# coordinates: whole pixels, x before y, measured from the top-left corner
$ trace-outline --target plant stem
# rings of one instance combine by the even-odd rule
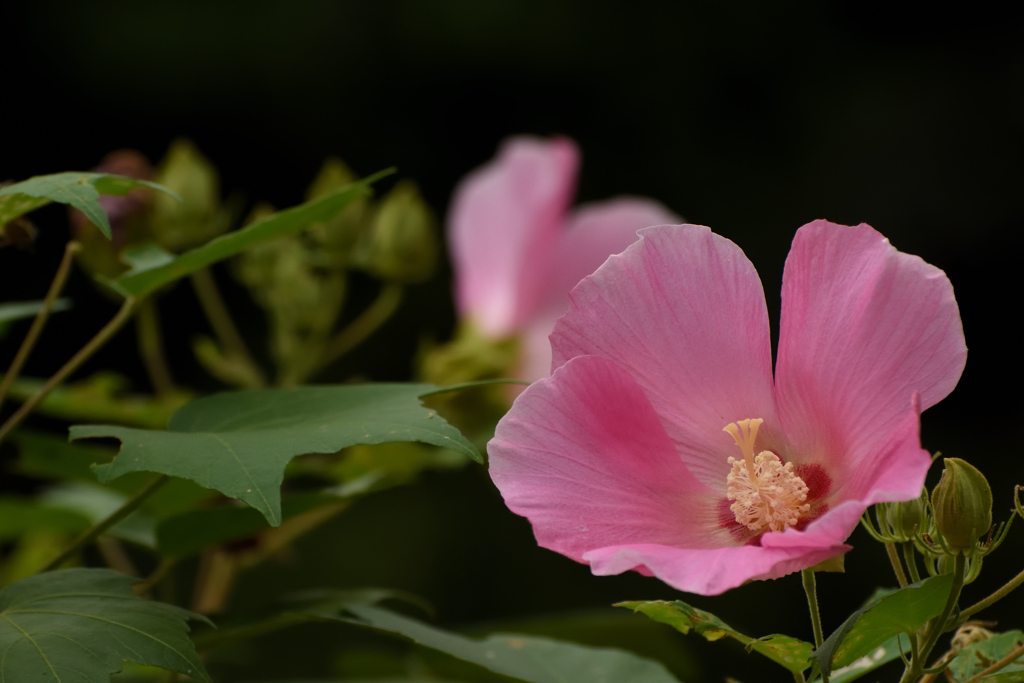
[[[374,302],[353,320],[350,324],[335,335],[327,344],[316,364],[307,370],[298,372],[292,380],[296,384],[300,384],[317,371],[343,355],[363,342],[385,322],[390,318],[397,309],[402,299],[402,286],[395,283],[385,283]]]
[[[140,302],[136,323],[137,338],[140,353],[155,393],[159,396],[167,396],[175,391],[175,385],[169,369],[163,349],[162,336],[159,314],[154,297],[150,297]]]
[[[924,643],[921,649],[919,658],[912,662],[912,666],[905,670],[901,683],[908,683],[921,674],[923,668],[922,663],[926,661],[944,630],[948,619],[956,605],[964,583],[966,564],[966,558],[961,552],[955,556],[953,576],[953,582],[945,606],[939,616],[930,621]]]
[[[916,557],[914,551],[913,543],[908,541],[902,544],[902,548],[905,561],[910,574],[910,580],[915,583],[921,580],[916,561]]]
[[[205,315],[227,355],[233,356],[250,367],[254,377],[258,378],[261,386],[266,385],[266,380],[261,369],[254,361],[236,327],[211,273],[208,268],[191,273],[190,279]]]
[[[894,542],[885,542],[886,551],[901,588],[906,587],[908,584],[907,579],[897,552]]]
[[[53,305],[64,285],[69,274],[74,255],[81,249],[81,244],[76,241],[68,241],[63,257],[45,298],[41,309],[34,320],[7,372],[0,383],[0,407],[21,370],[42,330],[52,310]]]
[[[1012,663],[1024,654],[1024,644],[1005,657],[974,676],[964,681],[963,683],[972,683],[977,681],[990,674],[994,673]]]
[[[55,569],[72,557],[83,547],[95,539],[109,528],[123,519],[136,509],[151,495],[169,480],[169,475],[160,475],[149,484],[107,517],[82,533],[57,557],[40,570],[41,573]]]
[[[988,607],[1004,597],[1021,585],[1024,581],[1024,570],[1002,587],[987,597],[975,604],[963,610],[959,615],[963,618],[967,618],[976,613]]]
[[[70,374],[89,358],[125,324],[134,311],[136,302],[135,297],[128,297],[114,318],[105,326],[63,366],[0,427],[0,443],[35,407],[41,401]]]
[[[816,649],[822,646],[824,639],[816,593],[816,580],[814,571],[810,569],[804,569],[801,573],[804,589],[807,597],[813,629]],[[824,670],[821,671],[823,683],[829,683],[829,677]]]

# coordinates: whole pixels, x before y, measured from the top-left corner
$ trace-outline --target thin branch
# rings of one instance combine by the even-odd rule
[[[81,244],[76,241],[68,241],[63,257],[38,314],[34,320],[7,372],[0,383],[0,407],[34,346],[52,310],[53,306],[63,287],[69,274],[74,255],[81,250]]]
[[[205,315],[226,354],[232,356],[249,366],[253,377],[258,378],[260,386],[265,386],[266,380],[262,371],[251,355],[235,325],[228,309],[221,296],[215,280],[208,268],[191,273],[190,279]]]
[[[816,580],[814,571],[810,569],[804,569],[801,573],[805,592],[807,596],[815,641],[815,648],[820,649],[823,643],[824,639],[816,593]],[[823,683],[829,683],[829,677],[823,668],[821,672]]]
[[[981,679],[986,676],[996,672],[1012,663],[1024,654],[1024,644],[1005,657],[974,676],[962,682],[965,683],[973,683]]]
[[[901,588],[906,587],[908,584],[907,578],[898,555],[894,542],[885,542],[886,551]]]
[[[101,534],[136,510],[145,500],[169,480],[169,475],[161,475],[153,481],[107,517],[82,533],[57,557],[40,570],[41,573],[55,569],[72,557],[86,545],[94,540]]]
[[[105,326],[62,367],[5,422],[0,428],[0,442],[19,424],[23,421],[42,400],[70,374],[89,358],[101,347],[124,325],[134,312],[136,301],[134,297],[128,297],[114,318]]]
[[[988,607],[1004,597],[1024,583],[1024,570],[1003,586],[984,599],[965,609],[960,614],[961,618],[965,619],[982,610]]]
[[[140,354],[155,393],[159,396],[166,396],[175,392],[175,385],[164,352],[160,320],[155,298],[150,297],[140,302],[136,323],[137,340]]]

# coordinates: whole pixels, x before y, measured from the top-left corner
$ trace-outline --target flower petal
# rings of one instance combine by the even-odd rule
[[[550,378],[541,380],[528,387],[497,426],[495,438],[488,444],[490,474],[510,510],[531,520],[539,544],[581,562],[589,550],[617,544],[650,543],[697,547],[711,547],[737,543],[719,520],[717,503],[721,497],[696,480],[682,464],[643,391],[626,372],[607,359],[584,356],[566,363]]]
[[[801,462],[825,462],[833,479],[850,489],[842,495],[864,495],[863,473],[882,464],[879,453],[900,429],[913,395],[918,392],[924,409],[944,398],[955,386],[965,365],[966,351],[961,322],[951,284],[942,271],[917,257],[899,252],[879,233],[867,225],[847,227],[816,220],[797,231],[783,277],[781,326],[776,378],[780,414],[792,457]],[[910,469],[916,472],[922,460],[912,454]]]
[[[709,549],[678,548],[663,545],[641,544],[605,547],[586,553],[585,557],[595,575],[610,575],[632,570],[654,576],[679,590],[706,595],[717,595],[751,580],[777,578],[811,566],[849,550],[849,545],[837,544],[782,547],[760,547],[751,545]]]
[[[610,255],[620,253],[639,239],[637,232],[646,227],[679,223],[679,218],[657,201],[639,197],[621,197],[582,205],[574,211],[560,237],[555,252],[553,272],[544,308],[558,311],[559,317],[569,308],[568,293],[581,280],[601,266]]]
[[[642,238],[619,255],[610,257],[594,274],[584,279],[570,294],[570,308],[552,333],[553,369],[580,355],[598,355],[610,359],[630,373],[643,389],[686,465],[700,481],[724,492],[728,470],[727,457],[740,455],[731,438],[721,430],[729,423],[748,418],[765,419],[758,447],[771,448],[779,435],[774,405],[768,319],[761,284],[751,263],[734,243],[699,225],[649,227],[639,232]]]
[[[512,333],[538,306],[548,278],[552,251],[574,191],[579,155],[573,142],[565,138],[546,140],[529,137],[516,137],[506,141],[493,161],[471,173],[456,189],[449,220],[449,236],[456,279],[456,296],[460,313],[472,316],[484,332],[495,337],[503,337]]]

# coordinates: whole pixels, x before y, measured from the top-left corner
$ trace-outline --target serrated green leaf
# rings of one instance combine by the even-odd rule
[[[966,646],[962,649],[949,665],[949,669],[958,680],[965,680],[979,674],[987,668],[1009,656],[1024,644],[1024,632],[1017,630],[995,634],[986,640]],[[981,679],[987,681],[996,676],[1005,676],[1007,681],[1012,680],[1017,681],[1024,680],[1024,662],[1017,660],[997,672]]]
[[[941,612],[948,597],[953,578],[950,573],[926,579],[900,589],[854,612],[836,631],[831,634],[813,655],[825,673],[846,666],[867,655],[887,641],[901,633],[912,633]]]
[[[692,630],[710,641],[715,641],[727,636],[739,641],[750,651],[755,651],[767,657],[792,672],[802,672],[812,665],[810,658],[814,645],[785,635],[775,634],[756,639],[737,632],[713,614],[693,607],[681,601],[635,601],[620,603],[614,605],[639,612],[657,622],[666,624],[685,634]]]
[[[123,659],[186,674],[202,681],[211,681],[188,636],[188,619],[205,619],[177,607],[136,597],[131,588],[136,579],[109,570],[81,568],[50,572],[25,579],[0,590],[0,664],[0,681],[48,681],[54,683],[109,683],[110,675],[121,670]]]
[[[679,683],[660,662],[617,649],[590,647],[568,642],[520,634],[493,634],[480,641],[444,631],[390,611],[371,606],[349,605],[344,610],[354,615],[354,619],[339,617],[339,620],[403,636],[421,645],[477,665],[497,673],[532,683]]]
[[[216,238],[202,246],[187,252],[171,260],[150,258],[147,263],[136,262],[132,270],[107,283],[124,296],[142,297],[173,281],[262,243],[302,231],[314,224],[328,219],[353,201],[371,195],[370,184],[383,174],[378,174],[361,181],[309,201],[301,205],[272,214],[243,228]]]
[[[101,195],[112,195],[121,196],[138,187],[146,187],[157,190],[178,198],[176,194],[161,185],[148,181],[109,174],[78,172],[67,172],[35,177],[0,189],[0,225],[52,202],[67,204],[80,211],[110,240],[112,234],[108,219],[98,200]]]
[[[382,384],[315,386],[220,393],[191,402],[173,414],[168,431],[148,431],[109,425],[72,426],[70,439],[109,437],[122,441],[121,451],[111,463],[94,468],[101,483],[132,471],[148,471],[186,478],[240,500],[259,510],[274,527],[281,523],[280,489],[286,464],[295,456],[308,453],[333,453],[355,444],[372,444],[399,441],[417,441],[451,448],[481,463],[482,457],[461,433],[419,402],[418,396],[437,388],[429,384]]]

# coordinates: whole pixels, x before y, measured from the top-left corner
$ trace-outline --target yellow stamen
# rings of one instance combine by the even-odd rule
[[[732,436],[743,455],[743,463],[730,456],[727,462],[732,466],[727,478],[727,499],[735,501],[730,507],[737,521],[756,533],[767,529],[778,532],[796,524],[801,514],[809,510],[809,504],[804,504],[809,489],[801,478],[794,473],[792,463],[783,464],[776,454],[766,450],[754,455],[754,446],[758,430],[764,420],[758,419],[748,419],[727,425],[724,430]]]

